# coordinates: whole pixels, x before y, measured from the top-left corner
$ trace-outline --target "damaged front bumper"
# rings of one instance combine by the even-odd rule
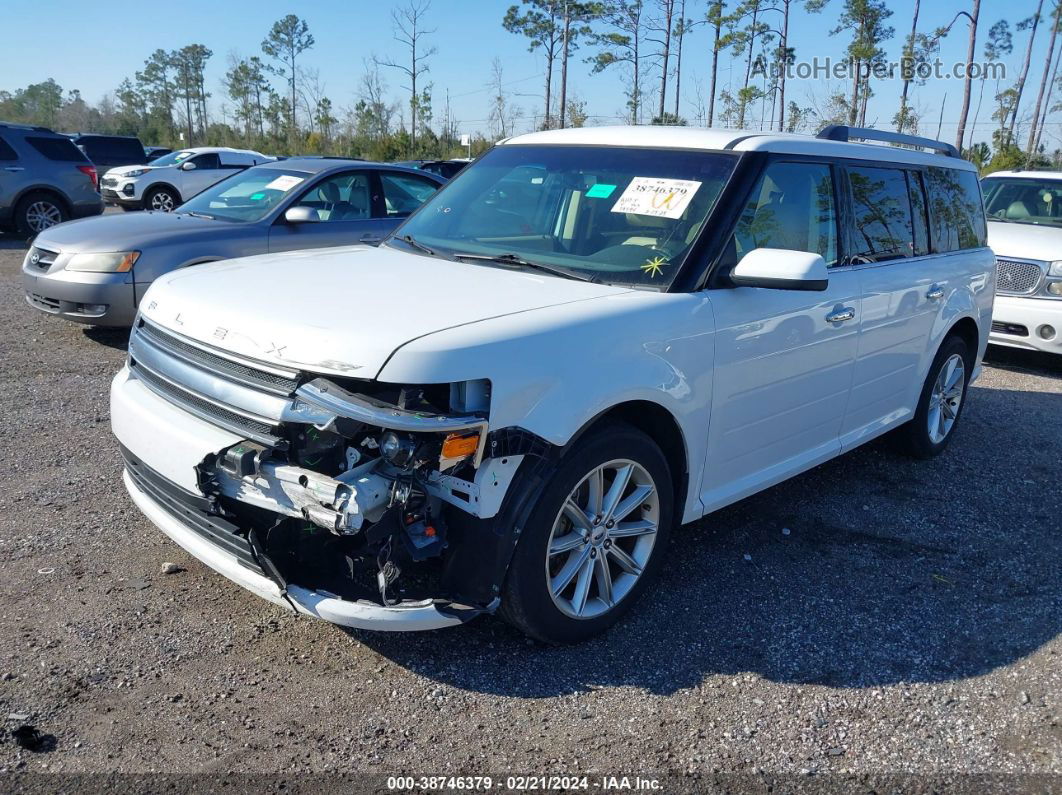
[[[351,628],[391,631],[417,631],[444,628],[464,623],[485,611],[436,600],[426,600],[386,606],[366,601],[347,601],[331,595],[289,583],[283,592],[279,585],[260,570],[256,570],[249,559],[229,550],[202,531],[197,532],[189,517],[194,510],[185,506],[182,517],[175,501],[167,501],[142,480],[138,484],[137,465],[129,463],[123,475],[123,481],[133,501],[149,520],[172,540],[193,556],[230,580],[262,598],[284,607],[294,608],[298,612]]]
[[[506,439],[491,438],[492,457],[484,457],[488,426],[482,414],[453,412],[448,415],[401,407],[370,394],[352,393],[332,381],[260,371],[247,362],[222,359],[220,350],[194,345],[185,337],[135,328],[130,344],[130,361],[114,380],[111,393],[112,426],[126,456],[125,484],[135,503],[152,522],[187,551],[234,582],[271,601],[343,626],[383,630],[424,630],[456,625],[497,607],[500,585],[515,539],[511,518],[501,516],[503,502],[525,455]],[[385,458],[368,427],[405,434],[419,469]],[[464,456],[451,463],[440,440],[452,438]],[[329,438],[331,447],[306,447],[317,436]]]

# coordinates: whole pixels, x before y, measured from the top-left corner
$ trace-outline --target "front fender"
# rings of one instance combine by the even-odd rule
[[[430,334],[401,346],[384,366],[378,380],[394,383],[442,383],[487,378],[491,383],[490,427],[519,427],[561,448],[592,420],[618,404],[644,400],[661,406],[675,418],[687,443],[688,471],[692,483],[699,482],[710,412],[714,353],[714,318],[709,300],[701,293],[664,294],[635,291],[495,318]]]

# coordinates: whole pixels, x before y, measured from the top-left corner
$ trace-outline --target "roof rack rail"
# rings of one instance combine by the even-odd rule
[[[817,134],[817,138],[845,142],[855,139],[898,144],[932,150],[950,157],[960,158],[961,154],[954,145],[932,139],[887,131],[867,128],[852,127],[844,125],[829,125]]]

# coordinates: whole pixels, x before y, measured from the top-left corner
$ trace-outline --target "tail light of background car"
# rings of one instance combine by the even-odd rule
[[[99,191],[98,176],[97,169],[93,166],[80,165],[76,168],[89,177],[95,190]]]

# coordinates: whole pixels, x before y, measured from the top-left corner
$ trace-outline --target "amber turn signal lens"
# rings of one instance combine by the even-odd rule
[[[441,455],[443,458],[452,459],[462,458],[475,454],[478,448],[480,439],[479,432],[471,434],[449,434],[445,439],[442,446]]]

